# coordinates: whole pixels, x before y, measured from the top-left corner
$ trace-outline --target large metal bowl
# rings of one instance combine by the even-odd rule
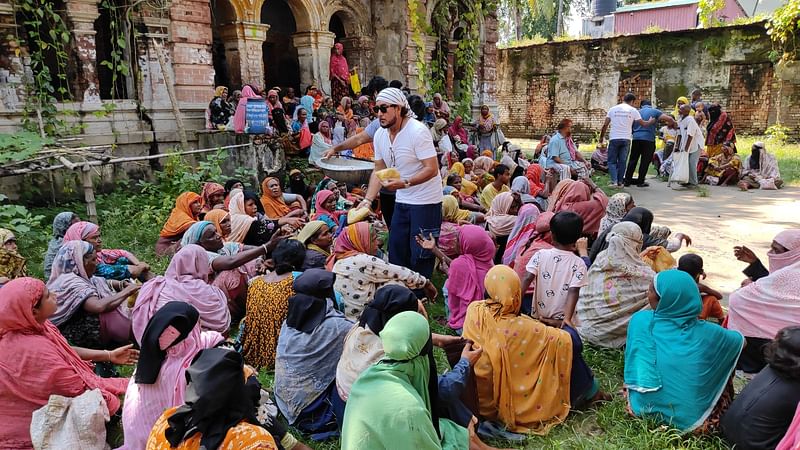
[[[370,176],[374,168],[374,163],[372,162],[337,157],[319,161],[317,165],[325,175],[337,181],[345,182],[349,185],[357,186],[368,184]]]

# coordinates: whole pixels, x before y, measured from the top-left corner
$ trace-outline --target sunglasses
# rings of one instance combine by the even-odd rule
[[[390,107],[395,107],[398,105],[382,105],[378,106],[374,106],[373,108],[373,112],[377,113],[379,112],[383,113],[387,113],[387,112]]]

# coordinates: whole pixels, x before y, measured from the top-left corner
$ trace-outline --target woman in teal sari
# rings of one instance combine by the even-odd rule
[[[648,297],[652,310],[640,311],[633,315],[628,328],[624,375],[630,411],[636,416],[651,415],[683,432],[702,432],[711,431],[730,402],[732,394],[732,386],[729,382],[745,340],[741,334],[697,318],[702,310],[702,303],[696,283],[689,274],[676,270],[668,270],[657,274],[650,286]]]
[[[469,449],[469,435],[466,429],[446,419],[439,419],[436,413],[436,369],[433,365],[431,335],[427,320],[417,312],[407,311],[398,314],[391,318],[379,334],[386,355],[382,360],[362,373],[353,385],[346,407],[341,446],[342,450],[383,449],[396,448],[420,450],[459,449]]]

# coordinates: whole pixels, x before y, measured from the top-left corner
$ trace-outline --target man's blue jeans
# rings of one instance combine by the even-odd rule
[[[389,234],[388,250],[390,263],[406,267],[430,279],[432,275],[435,263],[435,257],[432,252],[423,249],[416,243],[416,236],[422,234],[427,238],[431,234],[434,238],[438,238],[442,221],[442,203],[419,205],[413,205],[396,202]]]
[[[611,183],[615,183],[620,185],[624,184],[624,179],[626,168],[626,164],[631,145],[631,140],[623,139],[613,139],[609,141],[608,148],[608,167],[611,180]]]

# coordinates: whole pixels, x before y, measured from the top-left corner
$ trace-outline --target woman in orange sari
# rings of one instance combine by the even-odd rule
[[[192,225],[199,220],[199,216],[201,211],[201,196],[193,192],[184,192],[177,197],[176,203],[160,233],[160,236],[155,245],[155,252],[157,256],[170,256],[175,253],[182,237],[186,230]]]
[[[567,326],[562,329],[548,326],[528,316],[520,314],[521,300],[521,283],[513,269],[504,265],[496,265],[486,275],[484,283],[489,299],[469,304],[462,335],[484,350],[474,369],[477,388],[479,414],[490,421],[499,421],[511,432],[544,435],[554,426],[565,420],[572,406],[605,398],[597,383],[591,370],[582,359],[582,344],[576,332]]]
[[[285,217],[303,217],[307,208],[306,202],[302,195],[295,194],[283,193],[278,178],[272,177],[266,177],[261,184],[262,190],[261,203],[264,209],[265,216],[270,219],[279,219]]]

